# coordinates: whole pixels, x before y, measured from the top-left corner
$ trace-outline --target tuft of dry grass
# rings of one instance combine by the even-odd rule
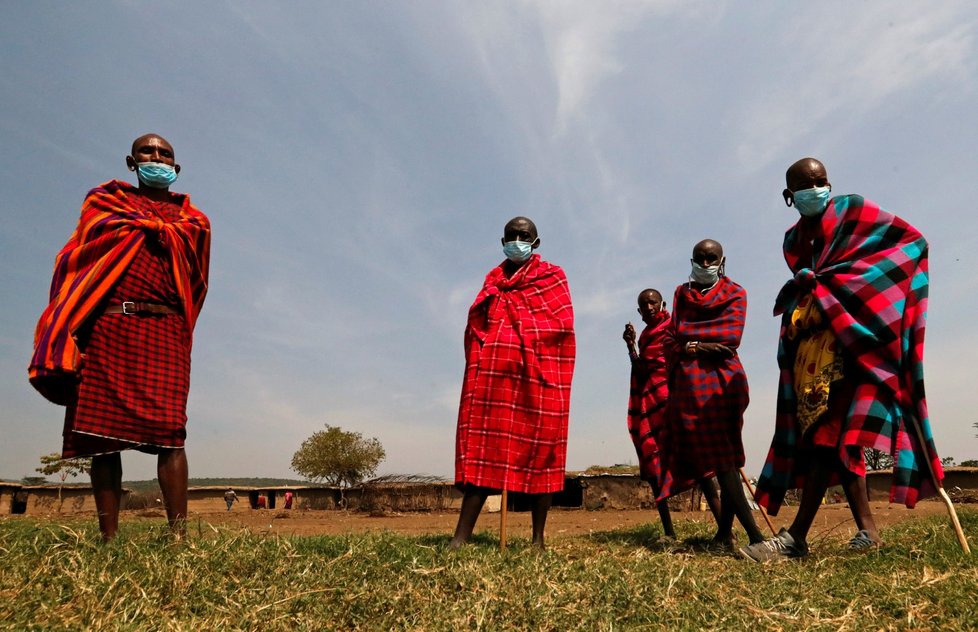
[[[222,629],[319,630],[493,630],[740,629],[781,630],[922,629],[968,630],[977,623],[978,563],[961,552],[946,521],[931,519],[909,522],[884,532],[887,548],[868,554],[848,554],[837,541],[821,542],[807,560],[760,566],[732,556],[706,553],[694,545],[709,535],[707,526],[680,521],[680,543],[663,542],[658,523],[631,529],[552,539],[550,551],[540,553],[518,538],[502,553],[494,536],[478,533],[473,545],[458,551],[447,550],[448,535],[409,537],[391,534],[306,537],[263,536],[198,522],[192,526],[189,540],[173,543],[164,525],[124,527],[118,540],[102,545],[93,521],[16,520],[0,520],[0,625],[9,629],[210,630]],[[960,511],[966,532],[978,532],[978,511]]]

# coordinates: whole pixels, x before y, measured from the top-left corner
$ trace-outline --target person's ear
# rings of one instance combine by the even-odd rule
[[[793,204],[793,193],[789,189],[785,188],[782,193],[786,206],[791,207]]]
[[[132,171],[136,171],[137,167],[137,164],[135,160],[131,155],[126,155],[126,163],[128,170]]]
[[[180,165],[179,164],[175,164],[174,167],[175,173],[179,174],[181,169]]]
[[[500,239],[502,245],[505,246],[506,240],[505,242],[505,237],[504,237]]]
[[[537,249],[540,245],[541,241],[539,237],[537,237],[534,241],[531,246],[532,249]]]

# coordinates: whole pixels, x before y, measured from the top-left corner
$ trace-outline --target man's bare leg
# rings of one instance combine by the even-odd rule
[[[795,518],[787,530],[797,544],[807,547],[807,535],[821,506],[830,479],[831,469],[823,458],[825,454],[814,454],[812,464],[804,485],[798,510]]]
[[[716,522],[719,523],[721,519],[721,505],[717,486],[712,477],[699,480],[698,484],[703,494],[703,496]]]
[[[459,548],[470,541],[477,519],[488,496],[488,491],[484,491],[475,489],[467,489],[464,494],[459,518],[453,539],[449,542],[449,548]]]
[[[853,473],[843,467],[840,473],[845,493],[858,530],[866,531],[869,535],[870,539],[878,545],[883,542],[878,532],[868,499],[868,490],[865,478]]]
[[[670,537],[675,538],[674,528],[671,519],[671,515],[669,510],[668,501],[664,499],[660,501],[656,500],[656,506],[663,528],[664,535]],[[659,494],[658,484],[650,479],[649,483],[653,493],[653,499],[657,499]]]
[[[541,549],[545,549],[544,537],[544,533],[547,515],[552,503],[553,493],[534,494],[531,511],[532,517],[532,544]]]
[[[122,490],[122,470],[120,453],[113,453],[93,456],[90,472],[94,498],[98,516],[100,530],[104,541],[110,540],[117,534]]]
[[[757,525],[752,511],[744,493],[740,475],[738,470],[717,473],[717,479],[720,484],[722,496],[722,504],[728,504],[728,510],[734,513],[746,532],[751,544],[764,541],[764,537]],[[729,519],[729,524],[721,525],[727,528],[726,535],[718,528],[718,537],[725,535],[732,539],[732,515]]]
[[[185,450],[181,449],[165,449],[158,455],[158,478],[167,514],[168,522],[173,533],[179,537],[186,536],[188,472],[188,465]]]

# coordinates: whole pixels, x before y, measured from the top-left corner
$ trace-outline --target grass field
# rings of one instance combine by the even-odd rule
[[[962,553],[945,519],[929,518],[885,529],[886,548],[871,554],[847,554],[837,542],[824,543],[806,561],[757,565],[735,557],[698,550],[695,544],[710,537],[709,526],[679,521],[680,545],[659,544],[661,532],[657,522],[640,528],[550,539],[550,550],[541,554],[518,538],[502,553],[494,536],[481,534],[473,545],[460,551],[447,551],[448,535],[407,537],[393,534],[281,538],[192,522],[188,541],[174,544],[164,526],[124,525],[120,538],[108,545],[99,544],[95,521],[0,520],[0,625],[6,629],[381,630],[537,629],[544,630],[720,629],[847,630],[913,629],[974,630],[978,624],[978,563]],[[962,507],[959,511],[966,533],[978,534],[978,511]]]

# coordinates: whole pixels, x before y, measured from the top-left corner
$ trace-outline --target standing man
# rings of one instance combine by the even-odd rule
[[[663,428],[665,424],[669,394],[668,387],[668,369],[666,353],[672,342],[670,315],[659,291],[649,287],[638,295],[638,311],[646,326],[636,341],[636,331],[631,323],[626,324],[622,337],[626,343],[631,363],[630,389],[627,415],[628,429],[638,457],[641,478],[650,484],[665,536],[675,537],[667,500],[658,500],[662,486],[671,487],[670,473],[663,466],[660,450],[663,443]]]
[[[742,439],[743,414],[750,402],[746,374],[737,354],[745,323],[747,304],[746,290],[725,276],[725,259],[720,242],[707,239],[696,244],[692,252],[690,281],[677,287],[674,297],[674,350],[677,355],[669,386],[670,398],[668,431],[669,467],[677,487],[662,490],[661,497],[665,498],[687,488],[691,481],[698,481],[706,493],[708,480],[715,474],[721,491],[717,533],[713,539],[716,544],[732,549],[735,541],[732,530],[734,515],[741,521],[751,543],[763,541],[744,493],[740,473],[745,461]]]
[[[784,238],[784,256],[794,277],[783,287],[775,303],[774,314],[782,316],[778,354],[780,374],[775,435],[757,487],[757,500],[776,516],[787,489],[802,488],[801,503],[792,525],[770,540],[740,550],[744,556],[759,561],[807,555],[807,535],[829,485],[842,483],[859,532],[848,543],[852,551],[880,547],[881,541],[866,494],[864,447],[888,451],[895,458],[890,503],[903,502],[909,507],[936,491],[928,473],[927,460],[939,481],[944,476],[930,430],[924,391],[922,363],[928,289],[927,242],[916,229],[858,194],[830,198],[831,187],[824,164],[813,158],[802,158],[788,168],[783,198],[801,214]]]
[[[229,488],[224,494],[224,499],[226,503],[227,507],[227,511],[231,511],[233,503],[238,501],[236,494],[233,489]]]
[[[541,245],[535,224],[527,217],[515,217],[505,225],[502,243],[506,260],[489,272],[470,310],[464,339],[466,362],[457,426],[455,483],[464,494],[458,525],[450,545],[454,549],[468,542],[487,495],[504,490],[532,494],[533,545],[543,548],[545,524],[553,493],[563,490],[571,384],[576,349],[570,293],[564,271],[532,252]]]
[[[62,457],[92,456],[91,479],[102,537],[107,540],[117,533],[122,489],[121,450],[134,449],[158,455],[158,476],[170,527],[179,538],[186,532],[188,466],[184,449],[192,335],[207,289],[211,225],[206,216],[192,205],[187,195],[168,192],[180,171],[171,144],[155,133],[136,138],[125,163],[138,176],[138,187],[115,179],[92,190],[85,199],[77,229],[56,258],[49,305],[42,314],[35,333],[35,352],[29,367],[30,382],[49,400],[66,407]]]

